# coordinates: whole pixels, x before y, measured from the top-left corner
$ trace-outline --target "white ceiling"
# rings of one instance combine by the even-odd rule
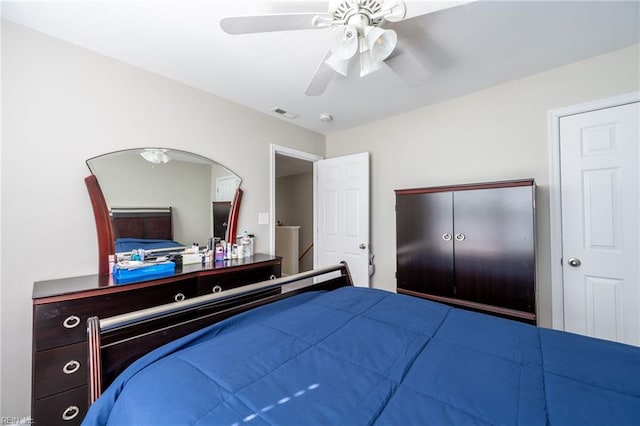
[[[345,129],[601,54],[640,42],[640,1],[478,1],[419,16],[414,15],[452,5],[446,2],[406,1],[409,19],[393,25],[401,41],[407,41],[413,53],[433,74],[426,84],[410,89],[389,69],[385,68],[361,79],[354,71],[348,78],[336,75],[323,95],[314,97],[304,96],[305,88],[328,49],[329,29],[238,35],[229,35],[220,30],[219,19],[229,16],[292,12],[326,12],[327,2],[311,0],[285,1],[233,0],[49,1],[2,1],[2,14],[4,18],[61,39],[267,113],[275,106],[299,115],[291,123],[325,134]],[[328,124],[318,120],[321,113],[330,113],[335,119]]]

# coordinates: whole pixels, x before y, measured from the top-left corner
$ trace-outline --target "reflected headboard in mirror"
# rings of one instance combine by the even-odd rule
[[[127,227],[126,238],[152,239],[161,235],[159,239],[174,241],[177,246],[196,244],[206,245],[210,238],[229,240],[236,235],[238,217],[242,191],[239,187],[241,180],[239,176],[215,161],[189,152],[164,148],[140,148],[113,152],[88,159],[86,163],[92,174],[85,180],[92,204],[98,237],[99,274],[108,273],[108,256],[128,246],[117,244],[122,227]],[[228,203],[229,214],[227,218],[221,219],[219,214],[214,215],[213,206],[220,203]],[[149,226],[160,226],[154,231],[149,234]]]

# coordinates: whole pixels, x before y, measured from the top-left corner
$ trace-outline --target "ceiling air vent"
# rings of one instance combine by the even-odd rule
[[[278,107],[274,107],[269,111],[290,119],[294,119],[298,117],[300,115],[290,112]]]

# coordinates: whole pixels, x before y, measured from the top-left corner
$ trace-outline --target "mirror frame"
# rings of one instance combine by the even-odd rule
[[[96,228],[98,244],[98,275],[110,274],[109,265],[109,256],[115,254],[115,238],[108,206],[105,199],[101,188],[96,176],[92,174],[85,178],[85,184],[90,198],[93,211]],[[226,240],[229,241],[229,236],[237,235],[237,228],[239,212],[243,192],[238,185],[236,189],[232,203],[232,208],[230,209]]]

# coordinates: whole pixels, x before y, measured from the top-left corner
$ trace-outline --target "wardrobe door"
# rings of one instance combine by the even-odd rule
[[[454,192],[454,235],[456,298],[527,312],[535,312],[535,298],[534,289],[535,279],[533,186],[516,186],[514,187],[468,190]]]
[[[453,296],[453,227],[452,204],[453,200],[451,192],[433,192],[435,193],[405,194],[396,196],[397,262],[397,282],[399,288],[418,292],[444,296]]]

